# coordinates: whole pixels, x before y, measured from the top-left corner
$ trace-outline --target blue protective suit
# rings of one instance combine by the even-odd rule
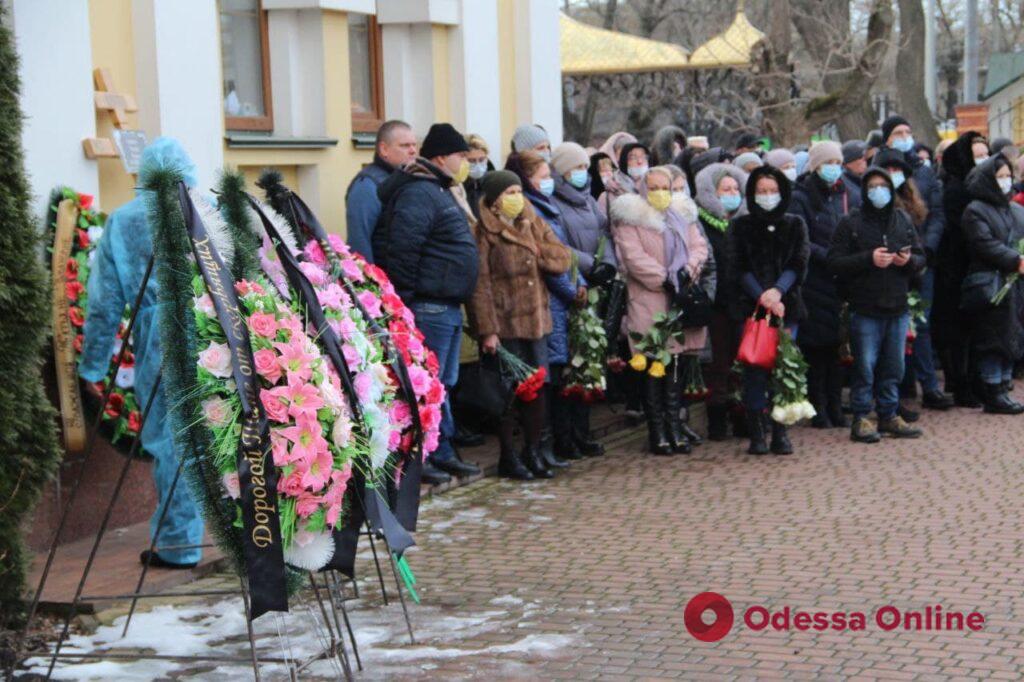
[[[100,381],[106,375],[116,334],[126,304],[133,305],[153,249],[142,190],[138,196],[113,212],[109,217],[97,248],[88,284],[89,303],[84,330],[84,344],[79,370],[82,377],[91,382]],[[132,334],[135,357],[135,388],[141,412],[144,407],[161,372],[162,357],[158,321],[157,283],[154,269],[143,297]],[[199,507],[192,498],[184,473],[176,487],[160,532],[157,548],[160,558],[177,563],[198,562],[202,549],[162,550],[159,547],[196,546],[202,544],[204,527]],[[142,431],[142,445],[155,459],[153,471],[155,486],[160,503],[150,520],[151,534],[155,533],[164,503],[177,471],[179,460],[168,421],[163,386],[157,392]],[[162,137],[153,141],[143,152],[142,165],[153,162],[185,169],[185,182],[193,187],[196,183],[194,166],[177,140]]]

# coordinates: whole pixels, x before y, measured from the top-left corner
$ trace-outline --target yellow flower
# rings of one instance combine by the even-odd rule
[[[648,373],[651,377],[656,378],[661,378],[665,376],[665,367],[662,362],[655,361],[651,363]]]
[[[629,362],[629,364],[634,370],[638,371],[644,371],[647,365],[647,361],[646,357],[642,354],[636,352]]]

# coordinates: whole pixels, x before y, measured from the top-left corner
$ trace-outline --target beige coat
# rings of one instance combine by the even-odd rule
[[[570,268],[571,251],[560,242],[548,225],[527,202],[521,215],[513,222],[497,215],[481,203],[481,221],[471,228],[478,244],[480,264],[476,288],[468,307],[472,324],[479,339],[491,334],[510,339],[538,339],[551,332],[552,326],[547,289],[543,274],[563,274]]]
[[[651,328],[655,314],[667,312],[669,308],[669,296],[664,287],[668,277],[663,233],[665,228],[663,215],[653,208],[643,196],[628,194],[615,199],[611,205],[612,232],[620,269],[627,283],[628,303],[624,324],[627,331],[644,334]],[[695,282],[708,258],[708,245],[695,223],[690,223],[684,235],[688,253],[687,271]],[[672,353],[696,353],[703,349],[706,341],[706,328],[687,330],[684,346],[671,342],[669,349]],[[634,342],[630,338],[630,349],[634,351]]]

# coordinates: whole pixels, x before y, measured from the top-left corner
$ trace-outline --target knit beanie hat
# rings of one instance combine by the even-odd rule
[[[459,152],[468,152],[469,148],[464,137],[450,123],[435,123],[430,128],[421,145],[420,156],[427,159],[443,156]]]
[[[810,172],[814,172],[827,161],[831,159],[842,159],[843,155],[839,144],[833,141],[820,141],[813,144],[808,152],[808,161],[806,167]]]
[[[514,186],[521,186],[521,181],[517,174],[508,170],[498,170],[487,173],[484,177],[481,185],[485,202],[490,207],[500,195],[508,188]]]
[[[910,125],[909,121],[899,115],[891,115],[882,123],[882,141],[883,145],[887,144],[892,133],[895,128],[900,125]]]
[[[752,152],[746,152],[739,155],[731,162],[736,166],[742,169],[748,164],[752,163],[756,163],[757,167],[763,165],[763,162],[760,156]]]
[[[514,132],[511,140],[513,151],[523,151],[530,150],[539,144],[549,141],[549,137],[545,130],[539,126],[532,124],[520,125]]]
[[[796,159],[793,153],[787,149],[783,148],[778,148],[765,153],[763,159],[766,164],[780,169],[788,163],[795,163]]]
[[[842,146],[842,156],[844,164],[848,164],[854,161],[864,158],[867,150],[867,143],[859,140],[852,140],[845,142]]]
[[[571,170],[581,165],[589,168],[590,160],[585,149],[580,145],[574,142],[564,142],[554,149],[552,156],[551,163],[557,175],[563,176]]]

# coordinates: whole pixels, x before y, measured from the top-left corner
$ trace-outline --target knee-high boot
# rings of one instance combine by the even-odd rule
[[[649,435],[649,451],[656,455],[666,455],[671,454],[672,448],[667,435],[666,430],[663,378],[656,378],[646,374],[642,376],[644,380],[645,409]]]
[[[682,384],[678,356],[675,356],[667,369],[667,373],[662,383],[664,399],[665,425],[671,451],[676,454],[689,454],[692,450],[691,443],[683,431],[681,418],[682,400]]]
[[[501,418],[499,429],[500,455],[498,466],[499,476],[516,480],[533,480],[534,476],[522,461],[515,446],[514,433],[516,422],[516,415],[515,408],[511,407]]]
[[[524,463],[535,478],[551,478],[555,475],[546,465],[539,451],[541,435],[545,419],[545,400],[544,392],[540,392],[535,400],[519,404],[525,443],[522,458]]]

